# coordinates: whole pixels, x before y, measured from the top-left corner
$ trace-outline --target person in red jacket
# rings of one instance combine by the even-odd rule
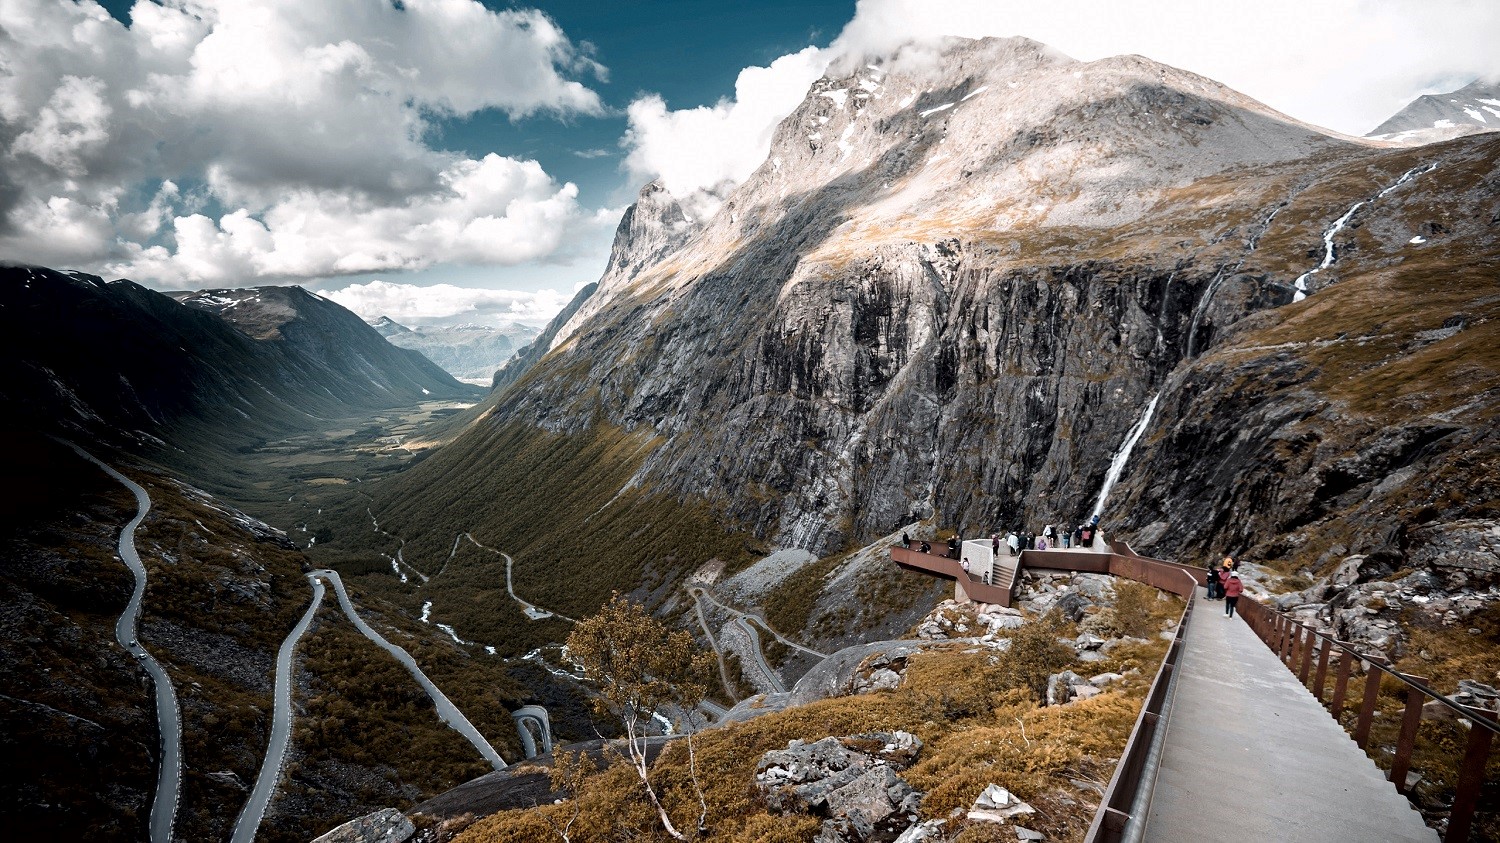
[[[1222,586],[1226,605],[1226,617],[1234,617],[1237,600],[1244,590],[1243,584],[1237,572],[1231,570]]]

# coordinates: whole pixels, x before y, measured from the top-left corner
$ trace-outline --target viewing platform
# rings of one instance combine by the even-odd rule
[[[1021,567],[1052,568],[1101,573],[1110,573],[1110,557],[1117,550],[1106,542],[1101,531],[1097,536],[1093,547],[1020,551],[1019,555],[1013,555],[1003,543],[998,554],[994,553],[991,539],[964,540],[955,550],[945,544],[924,552],[916,547],[891,546],[892,561],[904,569],[955,581],[955,598],[959,603],[976,602],[1009,607],[1014,597]],[[962,565],[966,558],[969,562],[969,570],[965,572]]]

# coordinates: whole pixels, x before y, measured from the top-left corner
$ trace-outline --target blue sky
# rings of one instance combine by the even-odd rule
[[[466,0],[117,0],[4,0],[0,10],[0,144],[0,259],[82,270],[171,290],[290,282],[325,291],[367,317],[385,313],[409,321],[543,321],[602,270],[619,215],[641,185],[654,178],[702,214],[764,160],[771,131],[832,60],[889,55],[904,44],[942,37],[1028,36],[1084,61],[1131,52],[1208,76],[1302,120],[1350,134],[1363,134],[1418,94],[1451,90],[1477,76],[1500,77],[1500,4],[1490,0],[1263,0],[1255,4],[1206,4],[1193,0],[846,0],[842,2],[667,0],[576,0],[516,6]]]

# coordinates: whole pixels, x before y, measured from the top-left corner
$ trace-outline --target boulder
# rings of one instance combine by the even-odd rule
[[[415,826],[403,813],[394,808],[387,808],[352,820],[315,839],[312,843],[404,843],[415,834]]]
[[[810,744],[793,740],[786,749],[766,752],[757,766],[755,782],[773,812],[804,812],[826,818],[816,840],[820,843],[856,843],[880,834],[885,840],[914,822],[921,795],[897,774],[915,759],[923,744],[915,735],[899,731],[826,738]]]
[[[1071,690],[1073,686],[1089,684],[1084,679],[1071,671],[1065,671],[1048,677],[1046,700],[1048,706],[1061,705],[1069,702],[1072,698]]]
[[[1070,590],[1059,598],[1054,605],[1055,609],[1070,622],[1077,622],[1083,619],[1086,610],[1094,604],[1088,597],[1077,591]]]
[[[1017,798],[1005,788],[991,783],[977,798],[967,814],[967,819],[994,822],[1006,822],[1018,816],[1034,814],[1036,809]]]

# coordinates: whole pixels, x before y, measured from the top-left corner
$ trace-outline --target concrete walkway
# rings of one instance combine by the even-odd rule
[[[1436,834],[1315,699],[1240,618],[1226,619],[1222,601],[1206,601],[1202,589],[1188,629],[1166,741],[1145,838],[1166,843],[1243,840],[1319,843],[1360,840],[1436,842]]]

